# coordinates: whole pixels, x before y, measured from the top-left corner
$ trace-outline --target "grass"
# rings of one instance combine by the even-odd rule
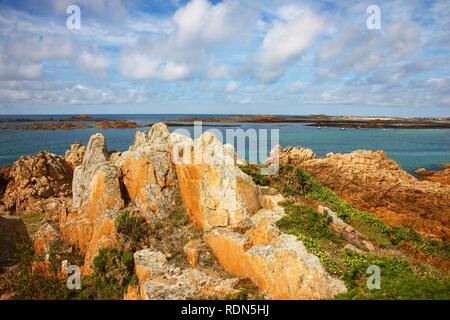
[[[347,293],[338,295],[336,299],[401,299],[416,300],[437,299],[450,300],[450,278],[448,276],[437,277],[424,273],[420,273],[414,272],[410,265],[406,260],[396,257],[383,257],[383,258],[368,254],[363,255],[350,251],[346,250],[342,256],[340,262],[345,270],[343,277],[349,290]],[[377,265],[381,268],[380,289],[368,289],[366,283],[368,275],[367,268],[371,265]]]
[[[282,231],[297,236],[309,251],[317,256],[326,270],[344,281],[349,291],[336,297],[338,299],[450,299],[450,279],[448,274],[437,275],[414,271],[410,264],[407,260],[398,257],[380,256],[373,254],[360,254],[350,250],[342,250],[337,257],[323,248],[326,243],[336,241],[335,237],[327,228],[328,223],[319,219],[314,228],[309,224],[316,219],[314,211],[307,207],[290,203],[285,205],[287,216],[280,220],[277,224]],[[381,268],[381,288],[369,290],[366,284],[369,276],[366,269],[371,265],[375,265]]]
[[[341,242],[340,238],[336,234],[330,227],[331,222],[332,222],[330,217],[320,214],[315,210],[307,206],[295,204],[291,202],[286,202],[284,206],[287,215],[277,222],[278,227],[286,233],[307,235],[312,238],[321,240],[324,239],[337,243]]]
[[[252,165],[241,166],[241,170],[245,173],[252,177],[253,180],[255,184],[262,186],[267,186],[270,184],[270,180],[265,176],[260,174],[260,170],[258,166]]]

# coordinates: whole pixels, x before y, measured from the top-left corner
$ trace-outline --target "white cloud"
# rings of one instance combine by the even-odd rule
[[[37,63],[20,63],[16,62],[8,61],[0,54],[0,79],[16,80],[17,79],[37,79],[41,77],[42,73],[42,65]]]
[[[136,80],[149,78],[154,77],[157,71],[160,61],[151,58],[145,54],[140,52],[135,51],[133,52],[126,52],[122,57],[119,66],[121,74],[128,79],[132,79]]]
[[[239,7],[238,2],[232,1],[226,1],[214,5],[205,0],[192,0],[185,6],[179,9],[173,16],[173,20],[177,27],[176,41],[182,45],[189,45],[193,42],[207,45],[224,41],[233,37],[245,21],[241,18],[245,16],[240,14],[244,7]]]
[[[299,81],[295,81],[287,86],[287,88],[286,88],[288,93],[295,93],[299,92],[304,89],[306,85],[303,83]]]
[[[231,82],[228,82],[225,88],[227,92],[232,92],[238,89],[239,85],[240,84],[234,81],[229,81]]]
[[[94,53],[87,51],[83,51],[78,58],[78,63],[80,67],[84,70],[97,76],[103,78],[107,76],[108,69],[110,65],[110,58],[106,54]]]
[[[25,102],[29,105],[85,105],[140,103],[149,101],[150,97],[150,92],[144,88],[132,89],[117,86],[109,87],[94,87],[83,84],[73,84],[44,81],[40,82],[34,81],[0,81],[0,105],[13,105],[18,103]]]
[[[245,36],[250,30],[246,32],[250,23],[256,25],[256,17],[255,12],[242,5],[237,1],[229,0],[216,4],[212,4],[206,0],[192,0],[175,12],[171,20],[174,25],[173,29],[168,28],[168,34],[164,34],[157,38],[144,38],[136,48],[122,52],[120,63],[120,70],[123,76],[129,79],[151,79],[174,80],[186,80],[198,72],[216,79],[229,76],[229,70],[223,63],[210,65],[214,58],[213,49],[219,45],[222,51],[226,45]],[[140,57],[135,60],[135,56]]]
[[[274,22],[265,36],[260,49],[255,58],[257,66],[257,77],[263,81],[272,81],[282,76],[289,64],[293,63],[300,57],[304,50],[310,47],[315,39],[324,29],[325,23],[323,18],[307,9],[301,9],[296,6],[294,11],[291,7],[283,7],[279,9],[281,19]]]

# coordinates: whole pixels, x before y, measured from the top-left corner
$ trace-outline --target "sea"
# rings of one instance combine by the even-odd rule
[[[310,148],[320,157],[330,153],[346,153],[356,150],[383,150],[405,170],[412,173],[419,168],[425,168],[429,170],[438,170],[441,164],[450,163],[450,129],[391,129],[321,128],[307,126],[303,123],[225,123],[203,122],[203,131],[214,129],[219,130],[226,137],[226,130],[242,129],[245,133],[252,129],[256,131],[259,138],[266,136],[261,134],[267,132],[267,148],[269,152],[272,146],[270,138],[278,132],[279,142],[283,147],[290,146],[298,146]],[[139,128],[135,129],[86,129],[64,130],[0,130],[0,166],[10,165],[22,155],[33,155],[42,150],[62,155],[69,149],[71,144],[77,141],[86,144],[92,134],[99,132],[105,136],[107,144],[109,150],[124,151],[133,143],[135,132],[149,130],[149,128]],[[197,117],[207,118],[230,117],[229,115],[176,114],[142,115],[110,115],[94,114],[89,117],[115,120],[119,119],[133,121],[141,125],[163,121]],[[0,118],[55,119],[69,117],[73,115],[0,115]],[[266,156],[251,147],[247,140],[246,149],[239,155],[247,160],[254,159],[257,152],[259,161],[263,161]],[[184,129],[185,133],[195,137],[192,125],[191,126],[170,127],[170,131]],[[2,122],[1,125],[27,124],[25,123]]]

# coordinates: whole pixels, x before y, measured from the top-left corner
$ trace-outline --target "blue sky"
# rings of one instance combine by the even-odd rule
[[[236,0],[214,1],[202,0],[180,1],[155,0],[151,1],[83,0],[0,1],[0,114],[61,113],[67,114],[88,113],[194,113],[333,114],[423,116],[450,116],[450,0],[424,1],[302,1]],[[73,4],[80,6],[81,29],[72,31],[66,27],[67,7]],[[380,7],[381,30],[369,30],[366,25],[368,6],[374,4]]]

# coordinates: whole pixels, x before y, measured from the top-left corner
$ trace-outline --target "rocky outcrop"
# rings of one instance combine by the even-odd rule
[[[347,292],[343,282],[331,276],[322,266],[318,257],[308,252],[302,243],[295,236],[284,234],[276,227],[276,222],[284,216],[284,210],[280,207],[272,207],[271,209],[263,208],[250,218],[250,227],[243,233],[231,228],[216,228],[205,234],[205,242],[209,244],[221,265],[228,271],[241,277],[249,278],[261,289],[267,292],[271,299],[318,299],[331,297],[339,293]],[[274,201],[277,203],[280,199],[278,195]]]
[[[199,269],[191,268],[181,269],[170,264],[163,253],[147,249],[136,252],[134,255],[136,273],[138,277],[140,285],[139,292],[139,298],[146,300],[175,300],[199,297],[220,297],[224,298],[237,292],[234,288],[239,279],[235,278],[225,279],[207,274]]]
[[[180,245],[188,258],[189,266],[180,268],[168,262],[166,254],[154,249],[146,249],[135,253],[135,266],[140,285],[128,292],[128,298],[157,299],[174,299],[201,296],[226,296],[236,292],[234,284],[238,278],[225,279],[198,267],[201,247],[206,243],[225,270],[241,278],[248,278],[272,299],[305,299],[328,298],[346,291],[344,283],[328,274],[316,256],[306,250],[301,241],[280,231],[275,223],[284,215],[284,210],[278,204],[284,198],[269,188],[260,188],[235,165],[236,157],[233,147],[229,145],[222,145],[213,133],[205,133],[195,140],[176,133],[170,133],[164,124],[155,124],[148,133],[137,132],[134,143],[126,152],[109,153],[104,138],[101,134],[92,135],[84,152],[82,145],[74,144],[66,154],[66,160],[58,157],[54,160],[70,172],[73,166],[72,201],[61,200],[70,195],[70,189],[61,192],[62,185],[54,182],[62,179],[48,179],[50,188],[36,188],[45,192],[37,193],[38,197],[53,196],[52,204],[59,217],[58,226],[53,223],[44,224],[36,234],[35,245],[38,252],[46,253],[52,244],[59,239],[70,244],[76,244],[84,255],[83,274],[91,273],[93,260],[102,248],[115,247],[117,239],[114,221],[121,210],[128,207],[147,218],[149,223],[164,222],[181,202],[193,223],[203,232],[203,243],[199,240]]]
[[[179,197],[178,186],[176,176],[175,166],[171,158],[171,147],[168,140],[169,136],[169,132],[166,126],[162,123],[154,126],[147,134],[140,132],[136,133],[135,141],[128,151],[123,153],[114,161],[121,173],[127,198],[138,207],[149,220],[166,217],[179,203]]]
[[[195,224],[203,230],[209,230],[215,227],[236,226],[244,222],[260,208],[258,191],[251,178],[245,174],[234,164],[235,156],[233,148],[227,145],[223,146],[213,134],[207,132],[192,144],[192,158],[195,162],[187,164],[181,163],[176,164],[179,187],[183,200],[189,215]]]
[[[434,172],[435,171],[429,171],[422,168],[415,171],[419,176],[420,181],[421,180],[428,181],[440,183],[444,185],[450,185],[450,164],[446,164],[441,166],[442,170]]]
[[[71,167],[73,171],[76,167],[81,165],[86,151],[86,147],[81,144],[82,143],[77,142],[73,144],[72,144],[70,148],[70,149],[65,152],[65,159],[69,164]]]
[[[183,149],[191,155],[192,163],[177,162],[176,167],[179,186],[184,205],[193,222],[205,232],[204,240],[210,247],[221,265],[229,272],[241,277],[250,279],[272,299],[304,299],[327,298],[346,291],[344,284],[327,273],[316,256],[308,252],[301,242],[296,237],[283,234],[276,225],[276,221],[284,215],[284,210],[277,205],[283,198],[266,188],[260,189],[253,183],[252,179],[241,171],[235,164],[235,153],[231,146],[221,144],[213,134],[207,132],[191,143],[192,149]]]
[[[92,261],[102,248],[113,246],[115,241],[114,219],[125,205],[122,195],[119,170],[109,161],[109,153],[106,146],[104,137],[100,134],[95,134],[90,138],[82,164],[75,169],[73,183],[73,207],[63,211],[60,217],[60,227],[63,240],[78,245],[85,258],[84,272],[88,273],[92,271]]]
[[[308,252],[300,241],[294,236],[284,234],[276,237],[266,245],[260,244],[252,246],[249,238],[239,233],[216,229],[206,235],[205,241],[209,244],[215,253],[221,265],[227,270],[241,277],[248,277],[261,289],[267,291],[271,299],[316,299],[329,298],[339,293],[346,292],[346,288],[341,281],[330,276],[325,270],[321,264],[318,257]]]
[[[394,161],[388,158],[383,151],[368,151],[360,150],[345,154],[331,154],[323,158],[317,159],[309,149],[297,148],[288,148],[280,154],[280,163],[299,165],[311,174],[323,184],[329,187],[339,195],[361,210],[366,210],[374,213],[391,226],[407,225],[424,234],[445,239],[450,238],[450,186],[440,184],[427,181],[420,181],[406,172]]]
[[[8,182],[3,195],[2,201],[7,211],[16,214],[39,213],[45,213],[48,200],[52,198],[70,196],[72,184],[72,170],[68,164],[63,158],[51,153],[45,152],[41,152],[34,156],[23,156],[13,164],[8,175]]]
[[[2,215],[4,216],[0,216],[0,271],[7,264],[14,254],[16,250],[17,245],[24,241],[29,241],[28,233],[24,224],[20,217],[7,215]]]

